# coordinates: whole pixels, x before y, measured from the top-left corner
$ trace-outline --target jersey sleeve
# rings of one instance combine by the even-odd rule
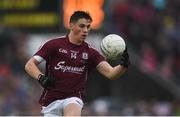
[[[39,56],[46,60],[48,60],[48,58],[51,54],[53,50],[54,46],[53,41],[50,40],[44,43],[44,44],[40,46],[39,50],[33,55],[35,56]]]
[[[90,66],[92,67],[96,67],[100,62],[105,61],[105,58],[95,49],[91,48],[91,52],[90,61]]]

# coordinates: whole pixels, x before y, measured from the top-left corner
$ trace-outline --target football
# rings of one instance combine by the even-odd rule
[[[106,36],[102,39],[101,45],[100,43],[100,48],[103,54],[107,59],[111,60],[115,60],[122,55],[123,51],[125,50],[126,46],[124,39],[120,36],[116,34],[110,34]]]

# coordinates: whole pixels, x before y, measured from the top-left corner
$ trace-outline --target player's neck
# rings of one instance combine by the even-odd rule
[[[67,36],[69,37],[69,41],[73,44],[77,45],[81,45],[82,44],[81,40],[80,42],[78,38],[77,40],[77,37],[71,33]]]

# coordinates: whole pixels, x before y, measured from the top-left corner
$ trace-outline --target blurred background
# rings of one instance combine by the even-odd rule
[[[40,112],[41,108],[38,102],[42,89],[37,81],[28,76],[24,70],[24,66],[28,59],[37,51],[38,47],[48,39],[54,37],[61,36],[68,33],[68,20],[70,15],[76,10],[84,10],[89,11],[94,21],[92,25],[92,30],[87,40],[93,46],[99,50],[99,45],[103,37],[108,34],[113,33],[118,34],[124,38],[128,47],[131,61],[131,65],[126,73],[119,79],[115,81],[108,80],[94,70],[88,79],[87,92],[87,102],[83,110],[83,115],[99,115],[104,116],[108,115],[121,116],[157,116],[175,116],[180,115],[180,43],[180,0],[0,0],[0,86],[0,115],[3,116],[19,115],[28,116],[37,116],[42,114]],[[118,64],[118,61],[109,61],[113,66]]]

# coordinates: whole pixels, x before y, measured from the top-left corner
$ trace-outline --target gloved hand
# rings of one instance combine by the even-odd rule
[[[51,77],[48,77],[42,74],[41,74],[37,77],[39,78],[38,81],[41,85],[42,87],[47,88],[54,85],[55,81],[55,79]]]
[[[128,68],[130,64],[129,56],[127,48],[127,46],[123,53],[120,57],[120,65],[125,66],[123,67]]]

